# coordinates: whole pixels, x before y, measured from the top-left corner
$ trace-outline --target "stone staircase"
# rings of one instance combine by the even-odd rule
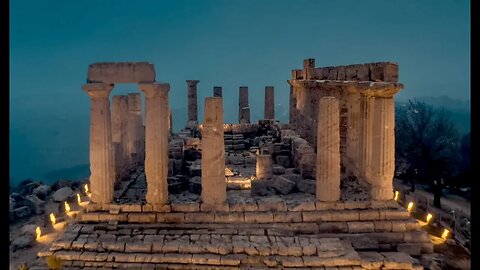
[[[422,269],[411,256],[433,252],[433,247],[426,233],[414,219],[395,202],[350,201],[331,203],[319,203],[308,197],[303,199],[274,196],[241,200],[237,197],[231,196],[228,204],[212,209],[198,202],[177,202],[164,206],[116,204],[101,206],[90,204],[81,215],[76,223],[70,225],[62,235],[51,244],[50,249],[39,253],[40,258],[53,255],[62,260],[66,269],[80,269],[84,267],[104,269],[262,269],[271,267],[282,268],[347,269]]]

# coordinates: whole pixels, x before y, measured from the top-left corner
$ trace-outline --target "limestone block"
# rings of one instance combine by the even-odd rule
[[[285,223],[302,222],[302,213],[300,212],[296,212],[293,211],[289,212],[275,212],[274,215],[274,222],[277,223]]]
[[[304,222],[320,222],[331,221],[333,220],[332,215],[333,214],[329,211],[305,211],[307,212],[302,212],[303,223]]]
[[[285,168],[287,168],[291,166],[290,157],[286,155],[277,155],[275,158],[276,164]]]
[[[215,221],[215,217],[214,213],[204,212],[200,212],[196,213],[186,213],[185,216],[185,222],[190,223],[210,223]]]
[[[414,262],[412,258],[408,255],[404,253],[398,252],[381,252],[381,254],[385,257],[384,262],[384,268],[387,269],[411,269]]]
[[[319,233],[344,233],[348,232],[348,229],[347,222],[327,222],[325,223],[319,223],[318,225],[318,229]]]
[[[287,206],[289,212],[290,211],[315,211],[315,202],[313,201],[307,201],[305,202],[301,202],[297,204]]]
[[[273,221],[273,213],[269,212],[245,212],[245,222],[248,223],[272,223]]]
[[[191,202],[189,203],[180,203],[176,204],[172,203],[171,206],[173,212],[198,212],[200,211],[200,207],[199,203],[195,202]]]
[[[87,78],[87,82],[120,83],[155,82],[155,70],[154,65],[147,62],[106,62],[104,63],[96,63],[89,65]]]
[[[368,222],[362,221],[360,222],[347,222],[348,229],[349,233],[359,233],[374,232],[374,223],[372,222]]]
[[[316,190],[316,181],[312,179],[300,179],[297,183],[297,187],[299,191],[304,193],[315,194]]]
[[[272,187],[280,193],[285,195],[290,193],[291,191],[295,186],[295,182],[293,182],[282,176],[276,176],[273,182],[273,183]]]
[[[285,168],[279,165],[273,165],[272,168],[272,173],[276,175],[280,175],[285,173]]]

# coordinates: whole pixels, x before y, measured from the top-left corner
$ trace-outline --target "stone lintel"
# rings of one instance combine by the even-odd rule
[[[368,96],[377,97],[391,97],[399,91],[404,88],[404,85],[400,83],[384,82],[358,81],[349,81],[327,80],[289,80],[287,81],[291,86],[296,87],[311,88],[336,89],[340,91],[344,90],[351,94],[358,93]]]
[[[155,82],[155,69],[153,64],[146,62],[104,62],[102,63],[96,63],[89,65],[87,78],[87,82],[121,83]]]

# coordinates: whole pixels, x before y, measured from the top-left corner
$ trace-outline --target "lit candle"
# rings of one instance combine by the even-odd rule
[[[446,240],[447,237],[449,233],[450,232],[446,229],[444,229],[444,230],[441,237],[442,239]]]
[[[79,193],[76,194],[77,198],[77,201],[80,206],[81,203],[81,198]]]
[[[36,240],[40,240],[39,239],[41,235],[41,230],[39,226],[37,226],[36,231]]]
[[[50,216],[50,218],[52,225],[55,225],[56,221],[55,215],[52,213],[48,216]]]
[[[399,197],[399,192],[397,191],[395,191],[394,201],[395,199],[397,201]]]
[[[428,213],[427,217],[426,218],[426,222],[429,223],[429,222],[432,218],[433,217],[432,214]]]
[[[410,202],[407,207],[407,209],[410,213],[412,210],[414,205],[413,202]]]
[[[86,195],[87,193],[88,195],[89,191],[88,184],[85,184],[84,187]]]
[[[68,214],[70,211],[70,207],[68,203],[66,202],[64,202],[65,208],[65,212]]]

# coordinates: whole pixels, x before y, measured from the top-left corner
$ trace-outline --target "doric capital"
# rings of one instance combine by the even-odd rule
[[[196,87],[196,86],[199,82],[199,80],[186,80],[187,83],[189,87]]]
[[[112,90],[114,86],[114,84],[100,83],[87,83],[82,86],[83,90],[93,99],[94,98],[108,98],[110,93]]]
[[[167,94],[170,88],[170,84],[168,83],[139,83],[138,86],[140,90],[144,92],[145,96],[145,97],[150,98],[162,95],[163,94]]]

